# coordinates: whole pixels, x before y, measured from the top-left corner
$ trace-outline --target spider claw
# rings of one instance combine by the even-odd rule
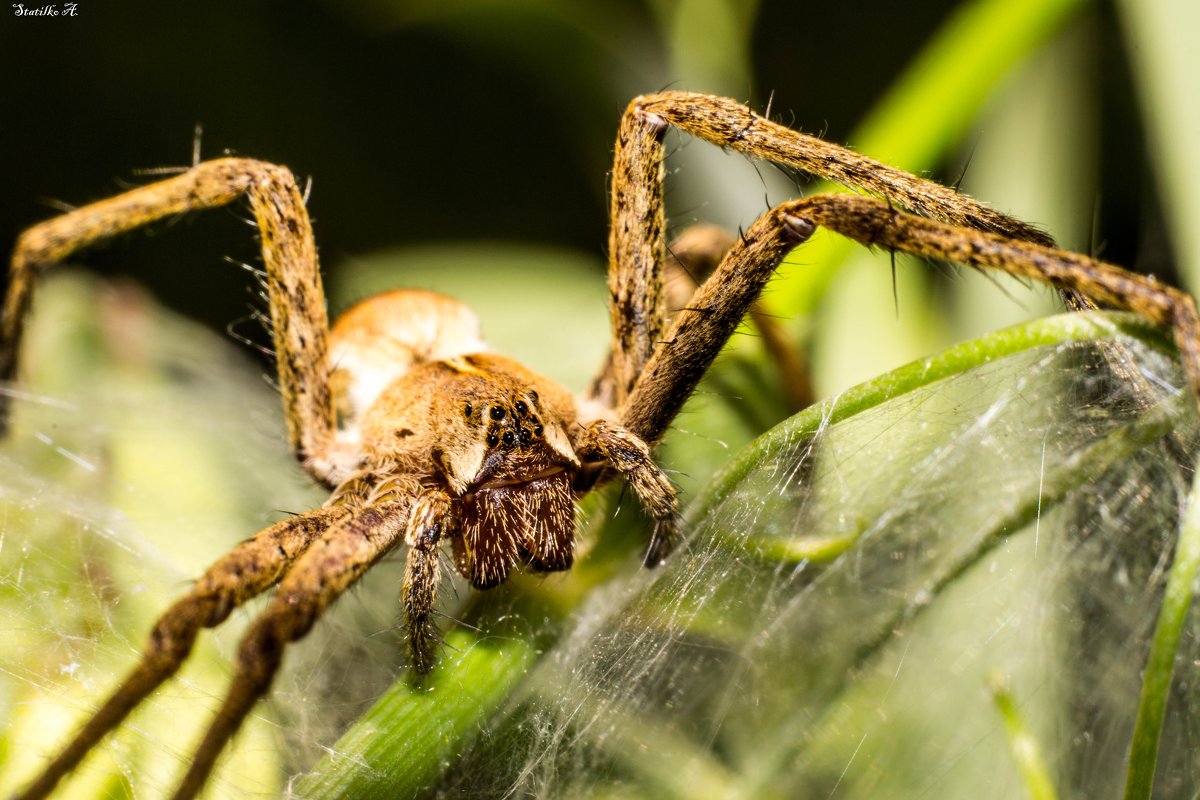
[[[652,535],[643,560],[643,566],[649,568],[656,567],[664,563],[673,551],[678,543],[677,519],[673,516],[668,518],[655,520]]]

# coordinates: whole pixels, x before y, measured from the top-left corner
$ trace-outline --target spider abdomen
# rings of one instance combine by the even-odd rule
[[[335,407],[342,425],[350,425],[369,408],[389,385],[418,365],[486,350],[477,317],[466,305],[455,299],[434,292],[415,289],[401,289],[374,295],[352,306],[337,319],[330,332],[329,362]]]

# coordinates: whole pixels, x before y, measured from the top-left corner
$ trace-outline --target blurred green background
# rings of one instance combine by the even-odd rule
[[[383,286],[422,284],[454,293],[479,306],[489,339],[578,389],[605,348],[606,170],[621,109],[636,94],[665,87],[711,91],[747,100],[775,118],[949,183],[1048,230],[1068,246],[1195,288],[1200,69],[1189,35],[1200,28],[1196,10],[1184,0],[795,4],[680,0],[679,2],[80,3],[75,17],[0,17],[0,230],[8,242],[58,203],[81,204],[146,180],[137,169],[188,165],[196,125],[204,157],[227,150],[288,165],[313,182],[309,203],[335,309]],[[217,553],[277,516],[319,502],[279,444],[278,402],[260,375],[270,371],[251,347],[229,342],[233,331],[265,341],[248,315],[261,307],[243,270],[223,259],[257,263],[244,209],[189,216],[125,236],[79,260],[107,277],[126,276],[210,331],[163,315],[129,286],[61,281],[41,302],[38,331],[26,348],[26,385],[39,393],[17,404],[24,418],[4,465],[3,625],[12,643],[1,661],[0,708],[12,723],[0,741],[0,784],[7,790],[130,665],[153,616]],[[971,749],[953,778],[926,780],[955,740],[965,698],[979,700],[978,671],[1006,660],[981,646],[967,678],[950,690],[937,668],[959,664],[938,647],[953,640],[934,626],[924,663],[895,648],[860,685],[855,670],[824,676],[806,629],[784,613],[798,608],[812,624],[863,636],[854,609],[876,601],[871,578],[856,570],[894,563],[901,548],[841,562],[850,596],[807,605],[800,569],[784,562],[751,565],[732,549],[660,573],[610,569],[603,555],[567,576],[523,581],[487,594],[448,592],[449,613],[495,631],[519,631],[486,640],[517,652],[494,675],[453,653],[446,660],[496,694],[449,723],[431,714],[418,695],[410,716],[426,721],[390,757],[415,787],[431,785],[444,766],[449,793],[470,784],[475,763],[492,766],[494,786],[511,785],[514,754],[604,795],[610,771],[629,782],[612,796],[688,796],[681,767],[710,769],[715,794],[777,778],[785,788],[841,786],[838,770],[855,766],[847,791],[990,784],[971,771],[982,760],[1017,787],[1003,744]],[[766,300],[799,342],[811,351],[819,396],[1056,304],[1052,294],[899,258],[894,291],[887,259],[816,240],[783,267]],[[291,658],[271,703],[249,724],[213,793],[269,792],[311,765],[403,668],[403,643],[392,630],[398,575],[393,559]],[[182,679],[105,751],[116,765],[77,781],[80,796],[162,789],[193,736],[181,724],[199,727],[246,614],[212,637]],[[677,422],[664,456],[690,500],[739,446],[785,415],[758,363],[739,354]],[[707,146],[675,138],[667,202],[675,231],[697,220],[741,227],[796,189],[794,178]],[[871,450],[849,438],[830,483],[811,490],[834,533],[868,524],[842,496],[879,500],[876,471],[903,488],[916,482],[925,456],[900,432],[888,447],[899,411],[862,421]],[[1017,655],[1019,687],[1064,774],[1120,772],[1121,727],[1081,726],[1108,735],[1104,748],[1054,737],[1079,688],[1053,682],[1062,661]],[[1127,521],[1094,536],[1095,558],[1079,560],[1070,543],[1031,592],[1022,581],[1029,569],[1000,566],[1036,624],[1078,571],[1123,602],[1111,548],[1136,527]],[[852,704],[835,692],[805,769],[760,763],[806,739],[808,705],[779,727],[755,726],[755,709],[791,709],[792,671],[800,652],[817,664],[814,681],[851,683]],[[932,402],[936,430],[961,424],[974,448],[1004,464],[1039,433],[1000,448],[973,415],[1010,403],[979,395],[974,384]],[[869,726],[884,705],[890,668],[929,665],[876,762],[854,761],[860,716]],[[693,692],[697,647],[672,659],[657,639],[660,619],[711,603],[682,641],[750,660],[770,641],[769,656],[745,671],[713,669]],[[1123,701],[1136,689],[1137,658],[1091,632],[1092,610],[1068,610],[1064,627],[1087,629],[1098,664],[1065,679],[1109,677]],[[554,671],[565,663],[586,684],[630,707],[608,714],[585,706],[594,733],[555,763],[539,735],[574,737],[570,700],[579,688]],[[669,714],[676,701],[751,709],[724,728],[754,731],[742,740],[712,738],[697,759],[682,745],[697,729],[688,713]],[[968,632],[1020,648],[1032,629],[1010,626],[999,608],[969,609],[957,601],[937,605]],[[588,683],[587,669],[636,651],[671,679],[650,687]],[[990,469],[959,453],[946,471],[930,473],[935,500],[1006,497],[995,486],[944,487]],[[655,755],[675,745],[679,761],[642,761],[640,713],[665,696]],[[584,549],[617,533],[604,497],[585,509]],[[1151,479],[1139,474],[1108,490],[1134,507],[1171,457],[1151,457]],[[1039,361],[1003,365],[981,382],[990,388],[1018,383]],[[720,585],[722,575],[767,583],[760,606]],[[565,641],[531,681],[525,644]],[[905,563],[921,564],[925,528],[879,534],[915,551]],[[1167,490],[1144,525],[1161,538],[1175,507]],[[1052,655],[1072,654],[1071,634],[1046,634]],[[621,614],[620,598],[649,599],[645,617]],[[1038,472],[1037,449],[1010,469],[1027,479]],[[912,401],[914,436],[924,442],[923,399]],[[954,547],[958,521],[928,520]],[[1053,418],[1058,387],[1046,389],[1041,408]],[[1128,615],[1140,635],[1154,609]],[[971,724],[998,725],[988,707]]]
[[[905,139],[929,139],[935,152],[914,159],[905,144],[873,141],[861,124],[961,2],[813,4],[703,0],[644,2],[379,2],[80,3],[75,17],[4,17],[0,27],[0,180],[0,230],[9,242],[20,229],[52,213],[54,200],[77,205],[141,180],[135,170],[190,163],[194,125],[203,125],[202,154],[235,152],[285,164],[313,182],[310,202],[326,270],[335,276],[354,256],[411,244],[519,242],[568,248],[600,261],[605,247],[606,178],[616,121],[631,96],[667,86],[733,95],[800,128],[850,145],[883,145],[874,155],[967,187],[1004,210],[1048,227],[1068,244],[1174,282],[1179,244],[1164,216],[1163,176],[1179,168],[1143,111],[1166,112],[1195,98],[1155,94],[1158,80],[1146,65],[1196,13],[1185,3],[1045,2],[1047,52],[997,54],[995,83],[979,79],[973,96],[935,97],[901,123]],[[219,330],[247,314],[246,275],[220,258],[254,262],[253,244],[233,212],[191,216],[153,234],[132,234],[87,257],[91,269],[132,276],[170,306]],[[742,227],[788,191],[788,181],[762,167],[763,179],[699,145],[687,143],[669,196],[674,228],[702,219]],[[995,28],[959,45],[977,52],[1006,37]],[[901,316],[919,326],[920,305],[909,309],[902,293]],[[1036,4],[1012,3],[1014,17]],[[892,290],[884,277],[877,281],[885,298]],[[1002,190],[1005,179],[1025,186]]]

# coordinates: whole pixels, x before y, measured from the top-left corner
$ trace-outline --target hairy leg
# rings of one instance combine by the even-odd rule
[[[711,143],[874,194],[902,207],[961,226],[1048,245],[1053,241],[1045,234],[948,187],[918,177],[823,140],[795,131],[755,114],[743,104],[727,98],[683,92],[666,92],[634,98],[623,116],[616,141],[610,200],[609,276],[614,349],[611,366],[598,380],[595,394],[619,409],[625,405],[644,366],[649,362],[668,328],[662,270],[665,262],[663,192],[665,152],[663,140],[669,126]]]
[[[244,195],[248,199],[259,229],[279,378],[289,439],[298,459],[319,480],[328,484],[326,464],[333,439],[334,419],[328,380],[327,342],[328,321],[310,220],[293,177],[286,168],[247,159],[226,158],[201,163],[181,175],[149,185],[83,207],[30,228],[19,237],[10,265],[9,286],[0,315],[0,380],[12,380],[16,372],[24,318],[30,305],[36,273],[95,243],[173,215],[227,204]],[[0,432],[7,424],[7,400],[0,395]]]
[[[668,245],[666,266],[664,272],[666,303],[670,322],[680,311],[688,309],[697,290],[717,268],[736,241],[734,236],[720,226],[701,224],[688,227]],[[778,321],[764,311],[757,301],[750,306],[749,317],[778,376],[779,382],[792,411],[799,411],[814,402],[806,354],[795,347]],[[593,382],[590,396],[609,407],[616,407],[614,372],[614,350],[610,349],[601,371]]]
[[[439,579],[439,542],[451,532],[446,529],[451,523],[449,497],[442,491],[429,491],[420,495],[414,504],[405,533],[405,542],[409,546],[402,595],[411,660],[415,671],[420,674],[429,673],[436,661],[437,630],[431,619],[434,610]]]
[[[806,239],[816,225],[823,226],[860,243],[1014,274],[1084,295],[1106,307],[1130,310],[1172,331],[1194,396],[1200,399],[1200,323],[1193,298],[1178,290],[1080,254],[928,219],[894,209],[885,201],[856,195],[832,194],[785,202],[755,222],[675,320],[673,327],[645,365],[626,405],[622,421],[635,434],[653,443],[664,431],[787,251]]]
[[[812,223],[790,218],[773,210],[753,224],[727,253],[718,267],[692,297],[687,307],[677,314],[670,331],[650,355],[620,413],[624,426],[649,444],[656,443],[749,309],[785,255],[809,237],[814,229]]]
[[[220,625],[235,608],[274,585],[298,557],[328,528],[350,514],[346,508],[322,508],[279,522],[239,545],[212,565],[187,595],[174,603],[155,623],[141,660],[100,708],[30,786],[16,797],[23,800],[46,797],[60,779],[72,770],[94,746],[152,692],[175,673],[186,659],[200,630]]]
[[[673,319],[679,311],[688,309],[697,290],[719,266],[736,241],[734,236],[720,226],[700,224],[687,228],[668,244],[665,274],[668,307]],[[801,410],[814,402],[806,354],[796,347],[778,321],[764,310],[761,303],[757,300],[749,307],[748,318],[761,342],[764,351],[777,373],[780,386],[793,413]]]
[[[374,564],[401,541],[410,507],[402,502],[384,506],[356,510],[331,527],[298,558],[281,582],[269,605],[251,625],[240,644],[235,672],[225,699],[194,755],[174,797],[180,800],[193,797],[200,791],[218,756],[253,706],[267,691],[280,665],[286,645],[305,636],[321,614]]]
[[[596,459],[625,478],[653,523],[652,537],[647,549],[644,563],[648,566],[658,565],[666,558],[678,542],[678,503],[676,489],[664,472],[653,462],[648,444],[634,433],[621,426],[601,420],[593,423],[587,428],[578,444],[579,456],[585,460]]]
[[[1188,294],[1147,277],[1080,254],[989,233],[955,226],[898,211],[881,200],[853,195],[830,194],[784,203],[775,212],[822,226],[861,243],[982,268],[992,269],[1073,291],[1106,307],[1131,311],[1172,332],[1194,401],[1200,402],[1200,320],[1194,299]]]

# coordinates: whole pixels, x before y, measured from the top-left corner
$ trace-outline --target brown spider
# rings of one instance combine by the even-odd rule
[[[1063,289],[1070,303],[1130,309],[1173,331],[1192,392],[1200,396],[1200,325],[1193,300],[1179,291],[1078,254],[1054,249],[1048,237],[955,191],[773,123],[730,99],[674,92],[636,98],[624,114],[615,146],[609,238],[612,348],[590,391],[581,398],[483,345],[474,314],[455,300],[423,291],[395,291],[358,303],[329,330],[310,221],[290,171],[264,162],[226,158],[198,164],[185,173],[73,211],[27,230],[18,240],[0,326],[0,380],[14,377],[22,327],[36,271],[102,239],[169,216],[247,198],[259,227],[281,392],[290,443],[306,471],[333,492],[326,505],[267,527],[220,559],[156,622],[141,660],[90,720],[19,797],[42,798],[124,717],[182,665],[201,629],[218,625],[240,604],[274,586],[275,594],[243,638],[229,692],[189,764],[175,797],[192,797],[201,789],[220,752],[273,679],[287,644],[304,636],[328,606],[378,560],[403,542],[408,548],[402,597],[413,669],[424,674],[434,666],[438,637],[433,622],[441,545],[449,542],[455,567],[478,589],[499,585],[518,566],[537,571],[566,570],[573,562],[575,500],[614,475],[624,478],[654,523],[644,562],[653,566],[668,556],[677,538],[677,492],[649,454],[785,255],[822,225],[864,244],[1035,278]],[[786,202],[770,210],[732,244],[719,238],[677,255],[685,266],[711,262],[718,266],[672,319],[665,297],[664,134],[671,125],[712,143],[878,195],[828,194]]]

